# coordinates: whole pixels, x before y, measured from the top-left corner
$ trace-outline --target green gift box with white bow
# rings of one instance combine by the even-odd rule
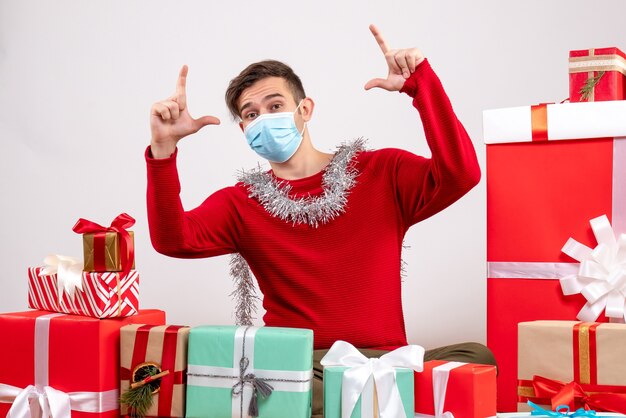
[[[422,372],[424,350],[421,346],[413,345],[402,347],[378,358],[368,359],[348,342],[336,341],[321,362],[324,367],[324,418],[377,418],[382,415],[399,418],[412,418],[414,414],[414,372]]]
[[[242,418],[257,415],[261,418],[309,418],[311,414],[311,403],[313,343],[313,330],[271,327],[201,326],[192,328],[189,335],[186,416],[193,418]]]
[[[342,392],[342,381],[344,372],[349,368],[337,366],[324,368],[324,418],[341,418]],[[396,380],[406,417],[412,417],[414,414],[414,374],[413,370],[404,368],[395,368]],[[366,385],[364,392],[359,398],[349,418],[360,418],[368,416],[378,417],[378,402],[374,388],[373,382],[371,379]]]

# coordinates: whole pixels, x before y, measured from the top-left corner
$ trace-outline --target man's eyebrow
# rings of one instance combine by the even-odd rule
[[[278,97],[285,98],[283,97],[285,96],[280,93],[275,93],[265,96],[262,100],[262,102],[264,102],[276,97]],[[244,110],[252,105],[252,102],[247,102],[239,109],[240,114],[243,113]]]

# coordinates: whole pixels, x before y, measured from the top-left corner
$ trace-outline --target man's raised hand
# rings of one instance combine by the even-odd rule
[[[178,141],[186,136],[197,132],[205,126],[219,124],[220,122],[218,118],[211,116],[205,116],[195,119],[190,116],[187,106],[186,89],[186,80],[188,68],[185,64],[180,71],[176,86],[175,94],[164,100],[157,102],[152,105],[150,118],[151,134],[151,150],[154,158],[167,158],[174,152]]]
[[[415,70],[420,63],[424,60],[424,56],[417,48],[401,49],[390,49],[379,30],[372,23],[369,28],[384,55],[388,65],[388,75],[386,79],[382,78],[375,78],[367,82],[365,86],[366,91],[372,88],[381,88],[390,91],[399,91],[403,86],[405,81]]]

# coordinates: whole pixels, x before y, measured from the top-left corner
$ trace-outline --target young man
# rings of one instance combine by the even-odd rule
[[[314,329],[316,347],[313,416],[321,417],[321,368],[318,360],[337,339],[347,340],[371,357],[407,344],[402,310],[400,270],[403,237],[410,226],[437,213],[458,199],[479,182],[480,172],[471,140],[456,116],[439,80],[418,49],[390,49],[373,24],[370,28],[389,66],[388,78],[369,80],[364,89],[379,88],[407,93],[421,116],[432,158],[428,159],[397,149],[365,150],[360,140],[341,146],[335,154],[326,154],[314,148],[306,125],[314,114],[314,101],[306,96],[300,80],[289,67],[274,60],[252,64],[231,81],[225,96],[231,113],[241,121],[240,126],[251,148],[270,163],[271,172],[254,171],[244,174],[236,185],[218,190],[192,211],[184,211],[179,197],[180,187],[176,167],[177,142],[207,125],[218,124],[219,119],[208,116],[193,120],[186,106],[185,86],[187,67],[182,67],[174,96],[153,105],[151,116],[152,143],[146,152],[148,171],[148,216],[152,241],[156,250],[170,256],[187,258],[239,253],[248,263],[264,296],[265,325]],[[425,357],[494,364],[492,354],[481,344],[467,343],[428,351]]]

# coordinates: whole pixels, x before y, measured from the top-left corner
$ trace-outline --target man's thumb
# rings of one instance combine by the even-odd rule
[[[220,120],[216,117],[212,116],[204,116],[199,118],[194,121],[194,124],[197,130],[198,130],[208,125],[218,125],[220,124]]]
[[[365,90],[369,90],[373,88],[381,88],[386,90],[390,90],[390,83],[388,80],[380,78],[374,78],[376,79],[372,79],[365,84]]]

